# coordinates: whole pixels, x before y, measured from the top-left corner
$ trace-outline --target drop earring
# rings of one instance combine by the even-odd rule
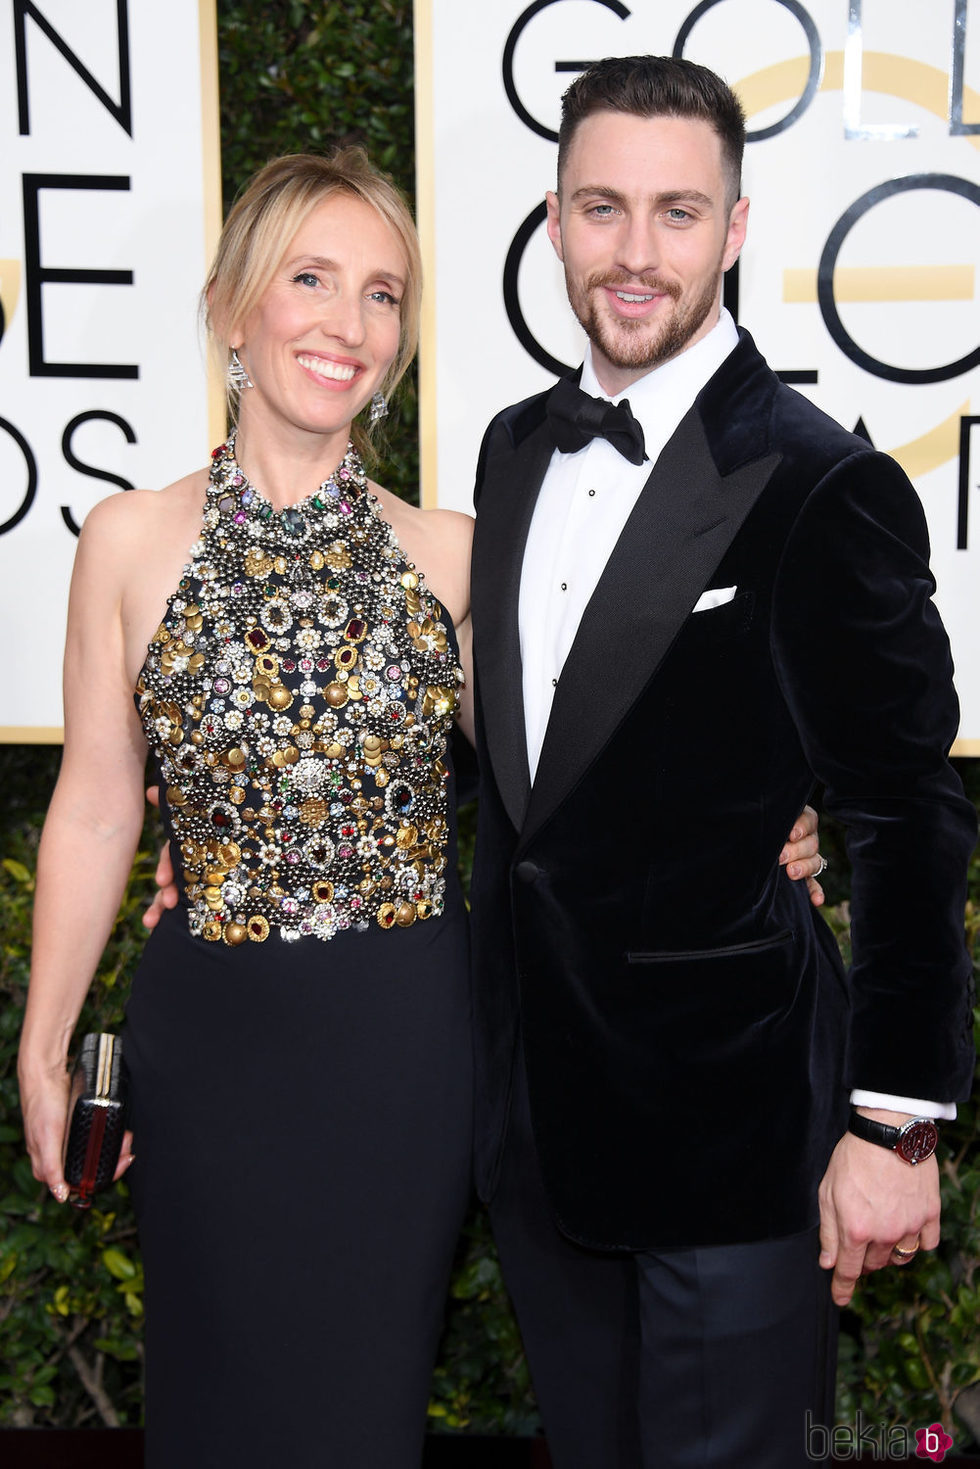
[[[384,394],[379,391],[372,396],[369,413],[369,424],[373,425],[388,415],[388,405]]]
[[[253,387],[247,372],[239,357],[237,348],[231,348],[231,359],[227,369],[227,377],[229,385],[237,391]]]

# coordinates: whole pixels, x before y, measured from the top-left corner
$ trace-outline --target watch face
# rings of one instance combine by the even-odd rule
[[[934,1153],[938,1140],[938,1129],[932,1121],[927,1119],[918,1119],[904,1125],[900,1130],[899,1140],[896,1146],[896,1151],[907,1163],[916,1164],[925,1160]]]

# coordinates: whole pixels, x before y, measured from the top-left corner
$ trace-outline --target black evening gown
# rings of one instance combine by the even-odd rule
[[[458,663],[452,625],[403,557],[348,454],[349,478],[278,518],[246,483],[228,446],[217,452],[203,530],[144,667],[136,697],[167,795],[164,811],[181,872],[182,904],[166,914],[146,945],[127,1008],[126,1052],[132,1080],[136,1161],[131,1171],[146,1277],[146,1462],[149,1469],[317,1469],[411,1469],[420,1461],[431,1376],[454,1249],[469,1196],[472,1086],[466,912],[455,871],[453,780],[448,735]]]

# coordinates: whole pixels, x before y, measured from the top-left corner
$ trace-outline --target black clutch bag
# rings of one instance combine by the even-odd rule
[[[85,1036],[73,1072],[70,1105],[70,1118],[65,1157],[65,1177],[70,1189],[70,1201],[76,1208],[85,1209],[91,1207],[93,1194],[111,1183],[119,1157],[127,1118],[127,1082],[121,1038],[108,1033],[90,1033]]]

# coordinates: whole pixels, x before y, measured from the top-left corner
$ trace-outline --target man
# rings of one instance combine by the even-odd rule
[[[931,1121],[895,1134],[911,1118],[952,1116],[972,1077],[971,1016],[962,913],[976,818],[945,758],[958,724],[947,641],[934,606],[922,507],[901,470],[780,383],[721,307],[722,281],[744,242],[749,201],[739,195],[744,122],[737,99],[713,73],[685,61],[647,57],[600,61],[579,77],[564,98],[556,194],[548,194],[548,230],[589,345],[581,374],[497,416],[485,436],[478,475],[473,599],[481,800],[473,892],[478,1068],[478,1174],[517,1311],[556,1469],[788,1469],[805,1462],[805,1415],[832,1422],[835,1302],[846,1302],[860,1273],[907,1260],[938,1242],[939,1189]],[[777,865],[783,835],[816,780],[847,827],[853,864],[854,967],[847,987],[831,934]]]

